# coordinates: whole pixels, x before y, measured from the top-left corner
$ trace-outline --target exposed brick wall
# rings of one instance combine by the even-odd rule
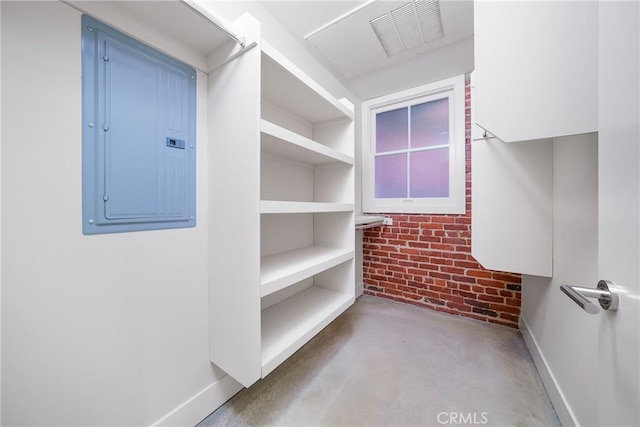
[[[521,304],[521,275],[515,274],[486,270],[471,256],[471,158],[470,87],[467,79],[465,91],[466,135],[465,139],[466,153],[466,215],[424,215],[404,214],[390,215],[393,219],[393,225],[364,230],[363,238],[363,276],[365,293],[461,316],[517,328]]]

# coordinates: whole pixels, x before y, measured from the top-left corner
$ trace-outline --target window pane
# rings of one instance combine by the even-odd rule
[[[408,108],[398,109],[376,114],[376,153],[386,152],[390,151],[408,149]]]
[[[375,160],[375,198],[407,198],[407,153],[384,156],[378,156]]]
[[[449,143],[449,105],[448,98],[415,105],[411,107],[411,145],[413,148],[447,144]]]
[[[449,148],[438,149],[416,152],[410,154],[410,198],[429,197],[449,197]]]

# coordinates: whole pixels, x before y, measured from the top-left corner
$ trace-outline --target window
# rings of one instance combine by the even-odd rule
[[[363,102],[363,211],[370,213],[412,213],[463,214],[465,210],[465,154],[464,75],[429,84]]]
[[[93,234],[190,227],[195,227],[195,130],[196,74],[194,69],[138,42],[87,16],[82,16],[83,133],[83,234]]]

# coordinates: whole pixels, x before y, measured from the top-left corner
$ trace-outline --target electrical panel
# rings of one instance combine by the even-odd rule
[[[196,222],[195,210],[196,96],[196,70],[125,35],[84,14],[82,18],[83,115],[83,234],[91,234],[194,227]]]

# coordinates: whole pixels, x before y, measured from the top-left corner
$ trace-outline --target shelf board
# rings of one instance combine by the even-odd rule
[[[325,247],[321,246],[313,246],[261,258],[261,296],[263,297],[305,279],[331,268],[354,257],[354,251],[350,249]]]
[[[310,139],[297,134],[263,119],[261,121],[261,147],[263,151],[283,156],[299,161],[315,165],[339,162],[349,165],[354,165],[354,158]]]
[[[262,376],[264,377],[290,356],[343,312],[354,302],[354,296],[333,291],[319,287],[313,286],[277,304],[262,311]]]
[[[386,218],[385,216],[373,215],[360,215],[355,217],[355,225],[357,226],[362,225],[366,225],[368,224],[381,222]]]
[[[354,210],[354,203],[334,203],[312,202],[279,201],[262,200],[260,202],[260,213],[265,214],[294,213],[319,213],[342,212],[349,212]]]
[[[263,41],[262,46],[263,59],[262,64],[262,97],[284,109],[295,113],[312,124],[318,124],[343,119],[354,120],[353,109],[339,101],[280,53],[267,43]]]

